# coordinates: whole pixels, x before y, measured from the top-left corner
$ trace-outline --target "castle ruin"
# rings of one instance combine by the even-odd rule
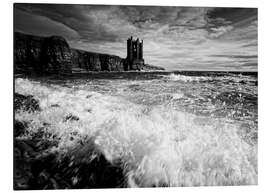
[[[141,42],[138,37],[136,40],[134,40],[132,39],[132,35],[127,41],[127,52],[126,65],[126,69],[124,70],[140,70],[142,65],[144,65],[143,52],[143,39]]]

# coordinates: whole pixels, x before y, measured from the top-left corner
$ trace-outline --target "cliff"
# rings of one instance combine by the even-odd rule
[[[123,59],[118,56],[89,52],[81,50],[73,49],[71,50],[72,54],[73,72],[85,70],[83,71],[124,71],[124,59]]]
[[[126,66],[126,60],[118,56],[106,54],[90,52],[71,48],[63,37],[58,36],[44,37],[23,34],[16,32],[14,34],[14,73],[35,74],[65,74],[77,72],[102,71],[124,71],[128,69]],[[144,64],[142,65],[136,66],[136,69],[130,69],[133,70],[143,71],[160,70],[165,70],[162,68]]]
[[[71,53],[70,47],[64,38],[57,36],[46,37],[42,37],[27,35],[19,33],[15,33],[14,40],[14,61],[15,73],[23,73],[30,74],[34,73],[41,74],[49,74],[70,73],[72,72]]]

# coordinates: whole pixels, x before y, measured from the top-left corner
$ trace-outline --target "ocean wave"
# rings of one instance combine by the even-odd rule
[[[172,73],[168,75],[164,75],[163,77],[168,80],[175,81],[189,82],[193,82],[206,81],[212,80],[212,77],[196,76],[189,76],[178,74]]]
[[[255,83],[256,86],[257,82],[257,78],[255,77],[247,76],[239,74],[229,74],[222,76],[191,76],[172,73],[171,73],[168,75],[162,75],[162,77],[166,80],[175,81],[190,82],[194,82],[213,81],[217,81],[228,82],[232,82],[244,84],[250,83],[253,84]]]
[[[60,139],[58,146],[48,150],[65,154],[78,146],[78,141],[85,137],[93,139],[95,147],[99,149],[108,161],[112,163],[121,160],[123,171],[126,179],[127,187],[175,186],[198,186],[221,185],[244,185],[257,184],[257,148],[244,142],[237,133],[238,125],[223,120],[197,116],[189,113],[177,111],[167,106],[159,105],[151,107],[132,103],[120,97],[103,94],[87,90],[81,90],[55,85],[46,85],[26,79],[17,78],[15,82],[15,93],[32,95],[39,101],[41,112],[34,112],[18,111],[15,115],[15,120],[29,122],[28,133],[22,136],[27,138],[29,133],[36,132],[47,124],[46,131],[56,136]],[[180,75],[170,75],[170,79],[188,81],[195,79]],[[92,158],[87,154],[79,151],[83,157],[91,163]],[[92,146],[85,145],[82,152],[93,151]],[[70,138],[71,133],[79,133],[75,139]],[[78,118],[74,120],[66,119],[70,115]]]

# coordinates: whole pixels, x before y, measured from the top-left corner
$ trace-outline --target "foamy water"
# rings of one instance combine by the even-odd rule
[[[111,163],[121,160],[122,166],[128,187],[171,186],[197,186],[220,185],[244,185],[257,184],[257,108],[256,104],[257,88],[252,78],[246,77],[193,77],[171,74],[160,79],[142,80],[128,80],[124,79],[112,80],[108,79],[94,80],[78,80],[54,82],[47,83],[43,81],[23,79],[19,78],[15,79],[15,92],[26,95],[32,95],[39,101],[42,111],[33,113],[22,111],[15,114],[15,119],[30,122],[28,130],[34,133],[47,122],[47,132],[52,133],[60,138],[59,146],[48,150],[61,153],[67,153],[78,145],[78,140],[85,138],[92,138],[96,146]],[[87,151],[92,151],[92,147],[85,147],[81,151],[75,152],[73,156],[82,155],[90,162],[92,158],[88,156]],[[63,121],[69,113],[80,119],[76,121]],[[80,134],[70,141],[70,135],[75,132]],[[238,79],[248,79],[245,84],[239,83]],[[227,92],[233,93],[231,97]],[[251,94],[255,99],[245,93]],[[21,137],[31,137],[26,135]]]

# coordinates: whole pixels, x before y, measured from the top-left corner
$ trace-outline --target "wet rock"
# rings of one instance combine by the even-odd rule
[[[52,124],[48,123],[45,122],[41,124],[45,127],[48,127]]]
[[[52,104],[51,107],[60,107],[60,105],[56,104]]]
[[[88,139],[83,146],[80,145],[76,147],[68,153],[63,161],[61,166],[64,167],[61,171],[65,171],[64,174],[62,172],[62,176],[66,176],[73,188],[107,188],[124,187],[125,185],[124,175],[121,166],[120,162],[112,164],[105,157],[96,147],[92,139]]]
[[[32,177],[31,166],[32,165],[23,160],[15,159],[14,162],[14,185],[13,185],[15,190],[26,190],[30,188],[29,183],[29,182]]]
[[[247,84],[247,82],[243,80],[239,81],[240,84]]]
[[[93,140],[89,139],[83,146],[79,145],[64,154],[60,154],[56,152],[49,153],[47,150],[37,151],[37,142],[23,141],[16,140],[15,147],[19,153],[16,153],[15,162],[14,189],[19,190],[28,189],[26,190],[43,189],[52,189],[95,188],[116,188],[125,187],[125,183],[123,171],[120,162],[113,164],[106,160],[105,156],[95,147]],[[30,159],[24,153],[30,151],[36,151],[38,154]]]
[[[28,95],[26,96],[16,93],[14,93],[14,110],[16,111],[22,109],[20,110],[33,112],[35,111],[39,111],[41,110],[39,104],[39,103],[32,95]]]
[[[25,131],[28,126],[27,122],[21,122],[17,120],[15,120],[14,123],[14,137],[20,136],[20,135],[24,134]]]
[[[33,177],[32,174],[31,168],[32,158],[36,155],[32,146],[27,143],[26,143],[23,141],[15,139],[14,144],[14,189],[17,190],[25,190],[30,188],[29,183],[30,179]]]
[[[64,121],[66,122],[67,121],[78,121],[79,119],[80,118],[74,115],[70,114],[66,116]]]
[[[92,95],[87,95],[86,97],[87,99],[92,97]]]
[[[48,157],[53,157],[55,160],[55,155],[47,150],[58,143],[55,140],[54,142],[42,139],[38,139],[34,137],[30,140],[20,139],[15,139],[14,144],[14,189],[17,190],[43,189],[45,187],[37,186],[40,181],[44,182],[44,173],[41,172],[47,167],[46,162],[49,160]],[[39,168],[36,168],[37,164],[42,160],[43,166]],[[50,144],[46,146],[43,144]],[[45,184],[48,185],[49,183]],[[52,186],[53,187],[56,185]]]

